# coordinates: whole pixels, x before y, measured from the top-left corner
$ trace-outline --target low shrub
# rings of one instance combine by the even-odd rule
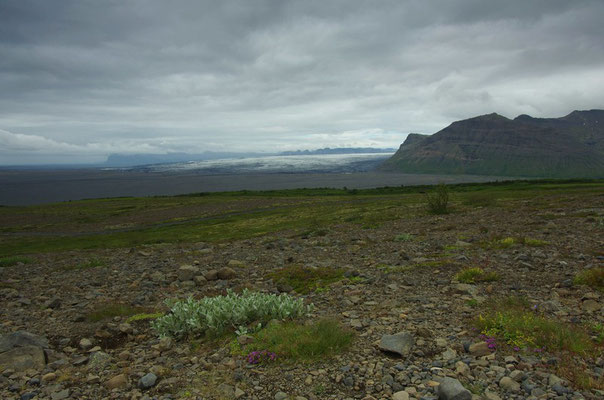
[[[463,283],[469,283],[484,282],[495,281],[499,279],[498,273],[494,272],[485,272],[482,268],[478,267],[472,268],[466,268],[459,272],[455,276],[457,280]]]
[[[188,336],[194,337],[203,335],[212,336],[219,336],[230,330],[253,323],[265,323],[272,319],[284,319],[300,317],[312,309],[312,305],[305,306],[302,299],[297,299],[285,294],[278,295],[253,292],[245,290],[240,294],[229,291],[226,296],[207,297],[197,300],[190,297],[183,301],[167,301],[171,309],[169,313],[153,321],[152,326],[161,337],[168,336],[179,339]]]
[[[429,213],[438,215],[443,214],[448,214],[449,212],[448,204],[449,200],[449,190],[446,184],[438,184],[432,192],[426,194],[427,209]]]

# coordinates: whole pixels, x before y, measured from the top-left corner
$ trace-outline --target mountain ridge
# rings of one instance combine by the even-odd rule
[[[413,173],[468,174],[563,178],[580,177],[604,177],[604,110],[589,110],[587,111],[574,111],[564,117],[556,118],[536,118],[523,114],[513,119],[494,113],[482,115],[454,122],[445,128],[432,135],[426,136],[411,133],[395,154],[381,165],[380,170]]]

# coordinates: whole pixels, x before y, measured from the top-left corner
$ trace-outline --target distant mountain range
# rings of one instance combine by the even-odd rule
[[[587,111],[574,111],[565,117],[557,118],[535,118],[528,115],[521,115],[512,120],[495,113],[458,121],[432,135],[410,134],[394,155],[380,166],[380,170],[410,173],[495,175],[503,176],[568,178],[575,177],[604,177],[604,110],[591,110]]]
[[[225,159],[232,159],[275,156],[292,156],[315,155],[342,154],[366,154],[393,153],[397,149],[391,148],[324,148],[315,150],[301,150],[270,153],[248,153],[226,152],[205,152],[197,154],[181,153],[151,154],[110,154],[103,166],[110,167],[124,167],[172,163]]]

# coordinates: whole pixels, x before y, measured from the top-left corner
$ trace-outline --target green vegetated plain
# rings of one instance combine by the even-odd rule
[[[0,207],[0,265],[9,265],[15,257],[38,253],[83,249],[117,248],[166,243],[216,242],[250,238],[285,231],[295,234],[311,234],[333,225],[344,224],[357,224],[364,228],[374,227],[386,221],[425,214],[426,193],[434,189],[430,186],[403,186],[372,189],[306,189],[263,191],[246,191],[219,193],[202,193],[165,197],[95,199],[25,207]],[[604,180],[541,180],[537,181],[512,181],[448,185],[451,212],[462,212],[465,207],[515,207],[513,200],[530,198],[537,209],[543,196],[544,208],[550,207],[551,194],[588,193],[603,193]]]

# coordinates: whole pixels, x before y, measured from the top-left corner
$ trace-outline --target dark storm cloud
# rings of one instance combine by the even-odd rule
[[[432,134],[454,120],[495,111],[511,117],[524,112],[539,116],[560,116],[574,109],[601,108],[604,70],[604,26],[600,20],[604,12],[603,1],[521,1],[487,2],[481,0],[435,1],[175,1],[39,1],[7,0],[0,2],[0,163],[33,162],[43,154],[77,161],[99,159],[111,152],[147,152],[220,150],[269,150],[331,146],[397,146],[411,130]]]

